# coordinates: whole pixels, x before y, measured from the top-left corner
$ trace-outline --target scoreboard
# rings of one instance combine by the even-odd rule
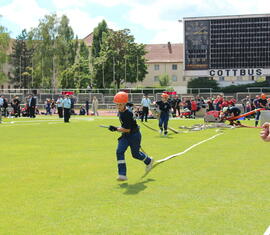
[[[252,15],[230,16],[210,17],[196,17],[184,18],[184,53],[185,71],[194,71],[190,74],[198,75],[200,74],[210,76],[231,76],[229,75],[249,76],[269,75],[270,67],[270,14]]]

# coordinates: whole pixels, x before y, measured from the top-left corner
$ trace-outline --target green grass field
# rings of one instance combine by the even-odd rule
[[[71,123],[66,124],[54,117],[42,117],[35,119],[4,119],[5,123],[0,125],[0,234],[38,234],[139,234],[221,234],[252,235],[263,234],[270,224],[270,197],[269,182],[270,144],[260,140],[258,129],[247,128],[229,129],[219,136],[194,148],[185,154],[162,163],[143,179],[141,177],[144,173],[144,164],[132,158],[129,149],[126,155],[129,181],[122,183],[116,182],[117,166],[115,152],[119,133],[113,133],[97,125],[120,125],[117,118],[72,117]],[[172,134],[165,138],[141,125],[143,149],[151,156],[158,160],[175,153],[181,152],[192,145],[217,134],[215,129],[188,133]],[[202,123],[202,120],[171,120],[169,126],[176,128],[182,125],[190,126],[196,123]],[[157,120],[150,120],[148,125],[157,128]]]

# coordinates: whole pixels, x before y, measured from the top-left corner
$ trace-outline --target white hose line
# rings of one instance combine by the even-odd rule
[[[203,143],[215,138],[220,135],[224,133],[219,133],[209,138],[199,142],[191,146],[182,152],[174,154],[162,159],[156,161],[156,163],[160,163],[168,160],[177,156],[183,155],[184,154],[195,147]]]

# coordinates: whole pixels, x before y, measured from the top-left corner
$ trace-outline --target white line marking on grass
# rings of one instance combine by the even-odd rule
[[[38,125],[42,123],[32,123],[30,124],[16,124],[8,125],[0,126],[1,127],[7,127],[20,126],[27,126]]]
[[[270,235],[270,225],[265,232],[264,235]]]
[[[160,163],[168,160],[177,156],[183,155],[184,154],[195,147],[203,143],[215,138],[220,135],[224,133],[219,133],[217,134],[216,134],[213,136],[209,138],[199,142],[191,146],[182,152],[174,154],[162,159],[156,161],[156,163]]]
[[[63,120],[28,120],[30,121],[25,120],[27,121],[21,120],[17,121],[7,122],[4,122],[8,124],[11,123],[35,123],[46,122],[50,121],[57,122],[63,122]]]
[[[47,124],[64,124],[64,122],[50,122]]]
[[[58,122],[63,123],[64,121],[65,120],[53,119],[49,119],[43,120],[45,119],[41,120],[38,119],[34,120],[18,120],[10,122],[4,122],[1,124],[6,124],[21,123],[38,123],[43,122],[47,123],[52,122]],[[85,119],[77,118],[71,118],[70,120],[78,121],[82,120],[80,121],[94,121],[94,119],[90,118],[91,119],[87,118],[89,119],[83,118]]]

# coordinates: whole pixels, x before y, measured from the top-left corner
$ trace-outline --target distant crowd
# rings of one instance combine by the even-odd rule
[[[69,100],[66,102],[71,104],[66,106],[69,110],[70,115],[89,115],[90,105],[89,99],[86,99],[85,104],[80,106],[79,112],[76,112],[74,106],[76,102],[76,98],[72,96],[67,95],[63,96],[60,96],[55,100],[51,98],[48,98],[45,100],[43,108],[39,109],[37,105],[37,98],[31,94],[26,99],[22,101],[18,96],[15,96],[10,100],[3,95],[0,96],[0,112],[1,116],[8,117],[16,117],[14,118],[22,117],[26,117],[35,118],[37,114],[43,115],[47,115],[58,114],[61,119],[64,115],[63,113],[65,106],[64,99]],[[92,102],[92,115],[98,115],[98,100],[94,95]]]
[[[93,97],[91,104],[92,110],[90,114],[90,103],[89,99],[86,99],[85,104],[81,105],[78,111],[75,111],[74,106],[76,103],[76,98],[73,96],[59,96],[57,100],[48,97],[45,101],[43,109],[39,109],[37,105],[37,100],[35,96],[29,95],[26,100],[22,101],[16,96],[9,100],[2,95],[0,98],[0,104],[2,116],[9,117],[28,117],[33,118],[37,115],[35,114],[46,115],[58,114],[61,118],[63,115],[61,109],[64,109],[63,105],[63,101],[66,97],[70,102],[70,106],[69,111],[70,115],[99,115],[98,110],[99,105],[97,97]],[[200,109],[205,108],[206,112],[214,110],[218,111],[222,111],[224,107],[228,107],[235,106],[236,102],[236,98],[226,98],[222,95],[218,95],[205,98],[200,96],[182,97],[182,98],[177,95],[170,95],[168,101],[169,102],[172,116],[177,117],[182,117],[195,118],[197,113]],[[269,103],[270,103],[265,94],[255,96],[257,97],[251,99],[248,95],[243,99],[238,101],[242,106],[244,113],[262,107],[262,102],[264,107],[269,108]],[[142,98],[140,106],[136,106],[130,103],[126,105],[132,110],[137,118],[144,118],[148,113],[150,109],[155,110],[156,105],[156,101],[149,99],[147,93]]]

